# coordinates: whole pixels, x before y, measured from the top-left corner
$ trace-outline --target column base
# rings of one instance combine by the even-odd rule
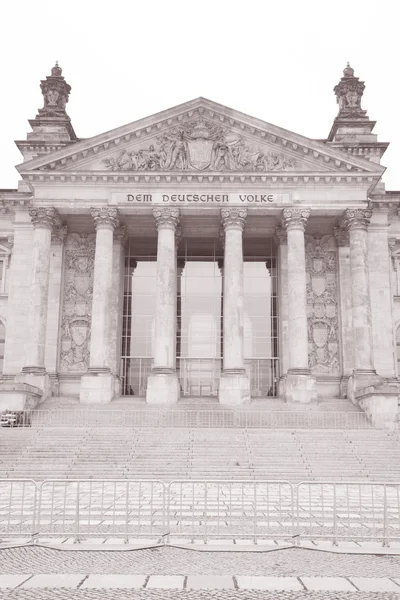
[[[24,367],[21,372],[15,376],[15,383],[22,384],[26,384],[30,386],[37,388],[42,391],[42,396],[40,401],[42,402],[46,399],[52,395],[52,387],[51,380],[49,376],[46,372],[44,368],[40,367]]]
[[[356,391],[379,383],[381,379],[377,374],[375,370],[361,369],[354,369],[353,373],[352,373],[348,379],[347,386],[347,397],[353,404],[357,404],[356,395]]]
[[[149,375],[147,385],[146,400],[147,404],[158,405],[171,405],[177,403],[180,395],[180,388],[178,379],[175,371],[169,372],[153,372]]]
[[[313,402],[317,402],[317,389],[315,377],[306,369],[289,369],[285,377],[284,392],[284,398],[286,402],[307,404]]]
[[[400,383],[395,380],[383,380],[379,385],[372,385],[363,389],[356,390],[355,394],[356,402],[366,414],[374,427],[381,429],[388,429],[392,431],[399,429],[399,412],[398,401],[400,390]]]
[[[236,372],[234,371],[224,371],[222,372],[219,384],[219,403],[222,405],[235,406],[245,404],[249,404],[251,400],[250,391],[250,382],[247,374],[245,370]]]
[[[80,403],[85,404],[105,404],[110,402],[114,397],[114,376],[106,369],[102,368],[98,370],[94,368],[89,370],[86,374],[81,377],[80,392]]]

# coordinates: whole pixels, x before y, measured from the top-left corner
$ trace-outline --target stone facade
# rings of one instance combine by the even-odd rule
[[[312,403],[344,394],[364,408],[375,423],[381,411],[385,425],[397,421],[393,406],[397,399],[400,309],[400,192],[386,192],[381,181],[384,169],[379,162],[388,144],[378,142],[366,110],[360,107],[365,85],[348,65],[334,90],[340,109],[326,140],[311,140],[201,98],[90,139],[78,140],[66,110],[71,89],[57,64],[41,85],[44,100],[26,140],[17,142],[25,160],[18,168],[21,178],[18,189],[1,191],[0,246],[7,261],[7,278],[0,295],[1,318],[7,327],[2,384],[21,386],[21,403],[25,402],[28,387],[35,398],[61,394],[78,396],[82,403],[105,403],[130,389],[125,378],[151,359],[147,381],[147,403],[168,405],[178,401],[183,389],[179,371],[181,327],[182,286],[187,244],[196,239],[197,250],[189,256],[196,261],[210,244],[219,249],[215,261],[222,279],[221,310],[222,349],[220,359],[219,400],[224,406],[251,403],[251,389],[283,397],[288,403]],[[151,356],[127,356],[126,337],[140,334],[129,330],[131,310],[135,310],[134,271],[146,248],[151,246],[156,266]],[[251,328],[252,343],[243,343],[249,329],[245,262],[257,254],[264,261],[265,293],[272,312],[268,334],[271,338],[260,355],[245,355],[261,334]],[[256,387],[250,383],[260,365],[264,371]],[[136,256],[127,257],[126,243],[135,247]],[[274,255],[263,259],[268,243]]]

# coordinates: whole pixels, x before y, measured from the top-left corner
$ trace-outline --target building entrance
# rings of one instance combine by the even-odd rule
[[[224,346],[223,335],[223,250],[219,239],[189,238],[181,241],[177,263],[176,328],[176,369],[179,380],[181,397],[196,396],[218,397],[220,376],[222,371]],[[249,377],[252,398],[275,396],[279,374],[277,294],[277,264],[275,247],[271,239],[255,240],[244,237],[243,284],[244,313],[243,334],[245,368]],[[156,240],[130,239],[127,246],[125,264],[121,368],[122,390],[123,395],[145,396],[154,354],[154,328],[157,269]]]
[[[212,258],[200,257],[178,261],[177,333],[177,364],[182,396],[217,396],[222,360],[222,340],[221,336],[222,314],[222,273],[217,261]]]

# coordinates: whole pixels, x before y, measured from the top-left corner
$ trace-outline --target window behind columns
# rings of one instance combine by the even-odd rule
[[[277,283],[277,260],[275,244],[272,239],[261,240],[249,238],[244,236],[244,348],[245,366],[250,379],[251,391],[251,396],[256,398],[276,395],[277,378],[279,377],[278,358],[278,314]]]
[[[151,368],[153,351],[155,304],[157,257],[156,239],[146,239],[131,238],[127,243],[125,259],[124,286],[123,316],[121,365],[122,389],[124,395],[145,396],[148,376]]]

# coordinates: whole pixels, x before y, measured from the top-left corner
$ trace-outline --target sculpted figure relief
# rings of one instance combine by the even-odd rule
[[[72,233],[67,236],[65,250],[66,254],[65,267],[65,275],[63,308],[61,330],[61,352],[60,371],[65,372],[85,372],[89,364],[89,351],[93,285],[93,275],[95,244],[95,234],[82,234]]]
[[[155,142],[148,147],[129,152],[125,150],[115,157],[108,158],[103,161],[107,169],[111,171],[142,171],[197,170],[258,172],[292,170],[296,169],[298,165],[296,160],[277,153],[263,151],[255,147],[251,147],[243,137],[225,128],[219,127],[202,119],[174,128],[157,138]]]
[[[333,236],[315,236],[305,235],[306,247],[307,295],[309,362],[310,370],[315,373],[338,374],[340,370],[339,356],[338,325],[337,290],[336,275],[336,246]]]

